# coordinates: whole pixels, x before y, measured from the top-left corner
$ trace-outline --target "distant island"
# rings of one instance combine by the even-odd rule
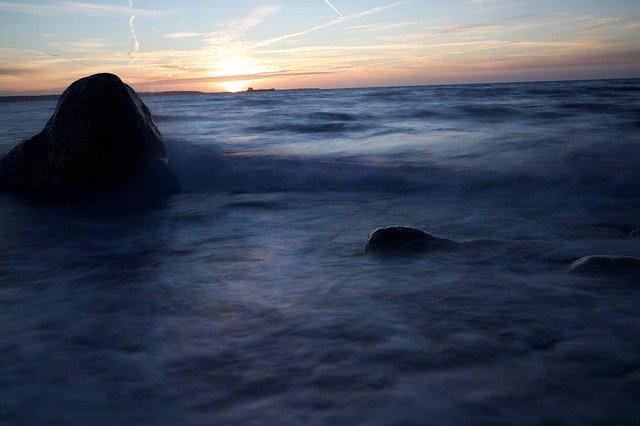
[[[0,102],[10,102],[33,101],[56,101],[60,98],[61,94],[48,94],[46,95],[16,95],[0,96]],[[199,91],[163,91],[159,92],[139,92],[139,96],[150,96],[173,95],[205,95],[210,93]]]
[[[37,94],[33,95],[0,95],[0,103],[7,102],[40,101],[56,101],[60,98],[60,94]],[[219,94],[234,93],[232,92],[215,92],[193,91],[160,91],[158,92],[139,92],[138,94],[145,97],[150,96],[157,96],[168,95],[172,96],[179,95],[204,95]],[[270,92],[278,90],[279,91],[306,91],[323,90],[319,88],[305,88],[283,89],[267,88],[269,89],[254,89],[253,87],[249,87],[246,91],[236,92],[237,93]]]
[[[273,91],[277,90],[275,88],[263,89],[255,89],[252,87],[247,87],[249,88],[245,91],[248,92],[262,92]]]
[[[47,101],[51,100],[56,101],[60,98],[60,94],[50,94],[48,95],[16,95],[0,96],[0,102],[11,102],[32,101]]]
[[[159,92],[140,92],[140,95],[147,96],[169,95],[201,95],[210,94],[209,92],[197,91],[161,91]]]

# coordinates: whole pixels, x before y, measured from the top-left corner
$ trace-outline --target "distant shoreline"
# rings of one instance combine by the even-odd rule
[[[301,88],[297,89],[255,89],[250,91],[230,92],[214,92],[192,91],[171,91],[149,92],[138,92],[139,95],[144,97],[151,96],[168,96],[183,95],[216,95],[227,94],[234,95],[246,93],[267,92],[280,92],[322,90],[324,90],[319,88]],[[44,95],[0,95],[0,103],[5,102],[40,101],[58,100],[61,94],[48,94]]]
[[[234,95],[246,93],[263,92],[275,92],[308,91],[332,90],[371,89],[430,86],[434,87],[443,86],[468,86],[491,85],[524,84],[551,83],[567,83],[597,81],[638,81],[640,77],[623,77],[621,78],[602,78],[588,79],[566,80],[515,81],[514,82],[466,83],[434,84],[427,84],[396,86],[353,87],[331,88],[327,89],[317,88],[301,88],[279,89],[256,89],[251,91],[227,92],[180,91],[139,92],[136,92],[141,96],[184,95]],[[34,101],[39,101],[58,100],[61,94],[36,94],[32,95],[0,95],[0,103],[7,102]]]

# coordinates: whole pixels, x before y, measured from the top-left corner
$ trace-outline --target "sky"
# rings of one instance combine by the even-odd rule
[[[17,94],[58,93],[78,78],[99,72],[113,72],[139,91],[193,90],[208,91],[237,91],[249,88],[324,88],[523,81],[640,77],[640,0],[274,0],[111,0],[99,1],[25,0],[21,1],[0,1],[0,95]]]

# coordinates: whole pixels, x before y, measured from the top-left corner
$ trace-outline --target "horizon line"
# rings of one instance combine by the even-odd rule
[[[542,80],[501,81],[487,82],[471,82],[439,83],[412,84],[404,85],[400,84],[394,85],[366,86],[333,87],[329,88],[313,87],[291,88],[276,88],[272,91],[337,90],[349,90],[368,89],[387,88],[420,87],[454,86],[475,85],[486,85],[540,83],[581,82],[594,81],[625,80],[639,80],[640,76],[634,77],[614,77],[592,78],[577,78]],[[56,93],[34,92],[26,92],[6,93],[0,92],[0,98],[26,98],[49,97],[58,97],[67,89],[53,89]],[[236,92],[224,91],[179,90],[149,91],[139,91],[134,89],[136,93],[144,95],[155,94],[181,93],[204,94],[227,94],[250,93],[250,91],[244,90]],[[124,83],[133,88],[132,84]],[[143,85],[149,83],[137,83]],[[266,90],[264,89],[258,89],[256,91]]]

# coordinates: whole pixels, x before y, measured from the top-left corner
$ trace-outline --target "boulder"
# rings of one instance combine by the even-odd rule
[[[102,73],[83,78],[71,84],[61,95],[55,111],[41,132],[13,148],[0,162],[0,189],[14,192],[67,194],[99,192],[105,190],[124,190],[137,189],[147,194],[167,194],[180,192],[180,183],[170,165],[163,139],[154,122],[148,109],[132,88],[122,82],[117,75]]]
[[[455,241],[434,236],[418,229],[402,226],[390,226],[392,227],[377,228],[370,233],[365,248],[365,252],[389,253],[396,252],[422,252],[445,248],[450,248],[459,245]]]
[[[612,274],[635,273],[640,272],[640,258],[627,256],[603,255],[589,255],[581,258],[572,263],[568,270],[571,272],[591,273],[600,274]]]

